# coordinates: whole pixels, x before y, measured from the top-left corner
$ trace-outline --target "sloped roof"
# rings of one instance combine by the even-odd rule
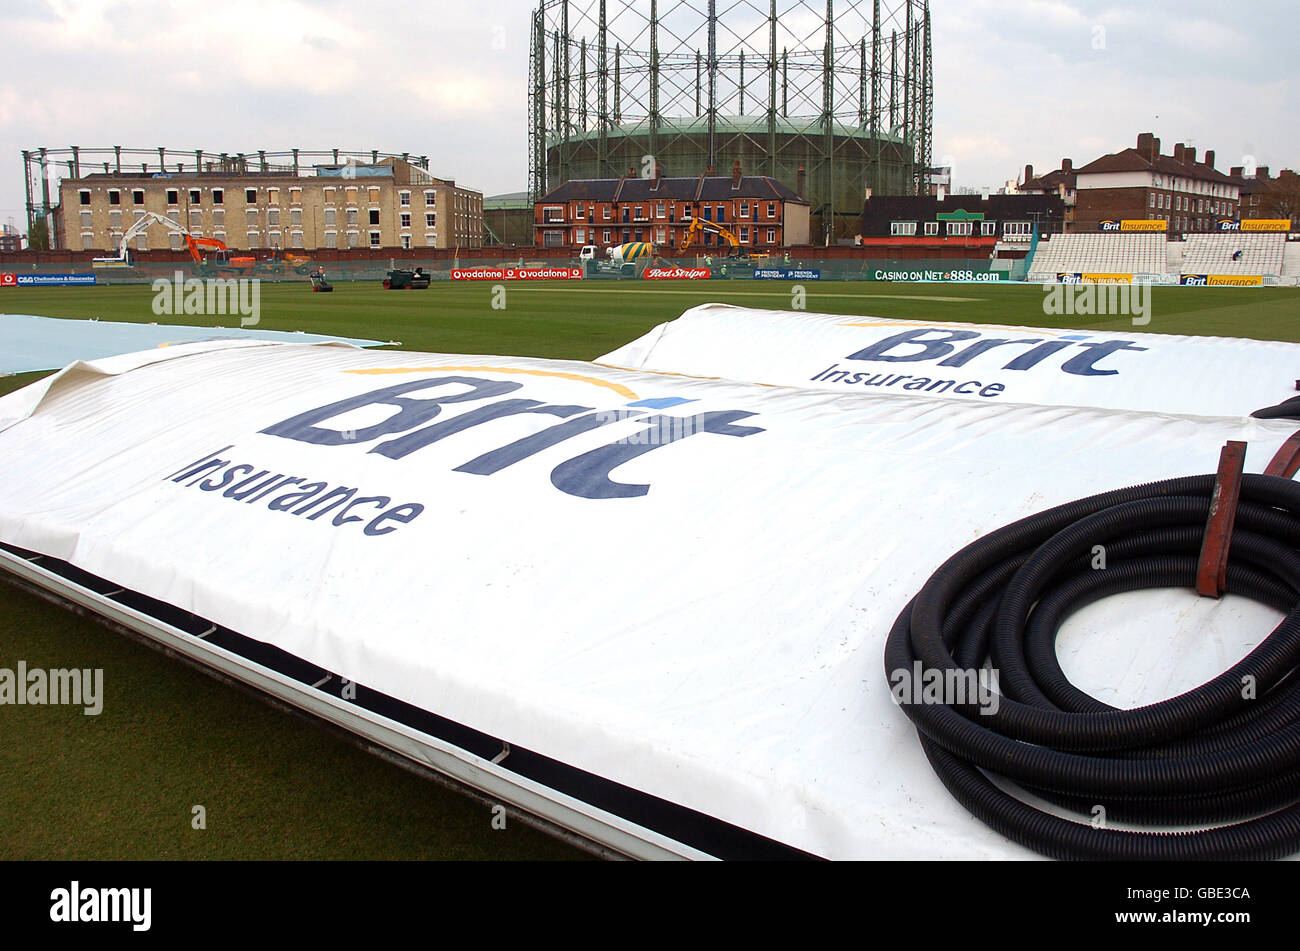
[[[635,177],[616,179],[571,180],[548,193],[542,200],[551,203],[585,200],[607,202],[624,202],[666,200],[691,201],[697,200],[716,201],[732,199],[777,200],[807,204],[794,190],[773,178],[765,176],[742,176],[739,188],[733,188],[732,176],[708,176],[703,178],[660,178],[656,189],[654,179]]]
[[[1074,190],[1076,186],[1078,173],[1075,169],[1068,172],[1063,169],[1057,169],[1026,181],[1018,188],[1022,191],[1033,190],[1040,190],[1054,192],[1062,185],[1068,190]]]
[[[1136,148],[1131,147],[1118,152],[1103,156],[1077,170],[1078,175],[1133,171],[1150,171],[1224,184],[1233,184],[1233,179],[1202,162],[1179,161],[1172,156],[1160,155],[1151,160]]]

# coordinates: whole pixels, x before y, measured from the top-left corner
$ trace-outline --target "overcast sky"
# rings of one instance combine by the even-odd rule
[[[301,148],[385,149],[431,155],[433,173],[492,194],[526,189],[527,38],[532,0],[433,0],[428,2],[304,0],[0,0],[4,61],[0,76],[0,219],[23,223],[22,148],[115,145],[233,152]],[[1242,164],[1246,155],[1275,169],[1300,164],[1295,47],[1300,7],[1296,0],[1095,2],[1088,0],[932,0],[935,64],[935,164],[952,164],[956,186],[997,186],[1031,163],[1041,172],[1068,155],[1078,164],[1132,144],[1139,131],[1153,131],[1169,153],[1175,141],[1217,150],[1219,168]]]

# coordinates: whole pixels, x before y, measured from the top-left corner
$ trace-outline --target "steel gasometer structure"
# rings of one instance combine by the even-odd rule
[[[529,111],[529,185],[533,200],[571,179],[616,178],[626,174],[694,177],[706,172],[728,175],[737,160],[748,175],[770,175],[802,194],[811,206],[814,240],[852,235],[868,187],[876,194],[917,194],[926,188],[932,150],[933,88],[929,0],[540,0],[532,16]]]

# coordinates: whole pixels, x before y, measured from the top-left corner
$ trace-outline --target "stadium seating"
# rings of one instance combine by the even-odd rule
[[[1282,276],[1286,237],[1284,233],[1230,233],[1226,234],[1196,234],[1187,236],[1181,274]]]
[[[1119,234],[1098,232],[1089,234],[1059,234],[1039,243],[1029,274],[1031,282],[1054,281],[1058,273],[1163,274],[1167,271],[1166,235],[1162,233],[1143,233]]]
[[[1300,285],[1300,243],[1292,242],[1285,245],[1282,275],[1290,282]]]

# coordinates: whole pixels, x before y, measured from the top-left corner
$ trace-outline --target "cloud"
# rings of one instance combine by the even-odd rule
[[[488,4],[385,0],[228,0],[220,4],[168,0],[0,0],[0,33],[10,40],[0,90],[0,220],[24,211],[20,149],[71,144],[254,152],[258,149],[377,149],[429,155],[434,172],[493,194],[527,188],[528,31],[535,0],[496,0]],[[998,185],[1030,163],[1043,170],[1069,155],[1079,164],[1130,144],[1140,130],[1217,150],[1223,167],[1247,153],[1273,168],[1300,163],[1300,128],[1283,120],[1297,97],[1292,45],[1297,18],[1292,0],[1258,0],[1245,21],[1239,9],[1207,0],[931,0],[935,59],[935,156],[952,155],[959,185]],[[778,0],[793,12],[781,18],[782,37],[805,31],[818,4]],[[639,16],[610,0],[611,20],[630,32]],[[575,21],[585,23],[580,13],[596,0],[572,0]],[[660,1],[683,24],[687,13]],[[882,0],[887,14],[898,0]]]

